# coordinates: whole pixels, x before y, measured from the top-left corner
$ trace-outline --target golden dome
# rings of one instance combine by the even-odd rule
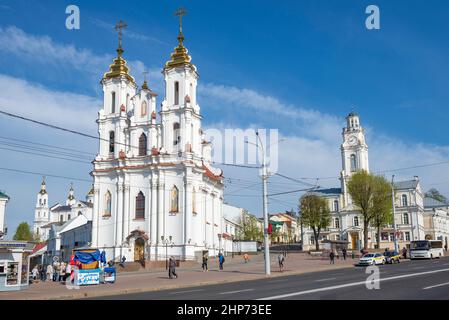
[[[113,60],[113,64],[111,64],[108,72],[104,74],[103,79],[103,80],[108,79],[121,77],[123,76],[133,83],[135,83],[135,81],[133,77],[129,74],[129,69],[126,64],[126,60],[122,57],[124,50],[123,50],[120,45],[117,49],[118,56]]]
[[[191,67],[194,71],[196,71],[196,67],[191,63],[191,57],[192,56],[188,55],[188,51],[186,47],[185,48],[183,44],[184,38],[182,32],[180,32],[178,36],[178,40],[179,44],[178,45],[174,50],[174,51],[171,55],[171,60],[167,61],[165,65],[164,69],[169,69],[178,67],[183,66],[187,66]]]

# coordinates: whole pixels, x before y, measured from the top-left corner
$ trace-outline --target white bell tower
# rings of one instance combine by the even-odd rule
[[[33,228],[33,233],[39,235],[40,240],[46,240],[47,235],[45,233],[43,229],[42,231],[42,226],[50,222],[50,218],[48,200],[48,194],[46,188],[45,176],[41,184],[41,188],[37,195],[37,200],[35,208],[35,214]]]
[[[368,147],[365,140],[365,132],[360,123],[359,115],[353,112],[351,112],[346,118],[347,124],[342,133],[343,138],[343,142],[341,146],[342,162],[341,180],[342,192],[344,195],[345,206],[351,203],[351,200],[347,191],[347,182],[355,172],[363,170],[369,172]]]

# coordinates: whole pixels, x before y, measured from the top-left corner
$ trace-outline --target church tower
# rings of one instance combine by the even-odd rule
[[[350,205],[351,201],[347,188],[347,183],[353,174],[358,171],[364,170],[369,172],[368,149],[365,139],[365,132],[360,123],[359,115],[353,112],[351,112],[346,118],[347,124],[342,133],[343,138],[343,142],[341,146],[342,164],[341,178],[342,192],[344,196],[344,206]]]
[[[131,98],[135,96],[137,87],[134,78],[129,74],[129,70],[123,57],[122,38],[122,34],[121,30],[127,25],[120,21],[115,28],[119,31],[119,38],[117,52],[117,56],[113,61],[108,72],[105,73],[101,81],[103,87],[104,99],[103,107],[99,112],[99,116],[97,122],[99,126],[100,144],[98,160],[106,160],[117,159],[124,156],[127,144],[125,130],[127,126],[127,114],[131,109]]]
[[[33,233],[38,234],[41,239],[44,240],[46,239],[45,231],[40,228],[44,225],[50,222],[50,218],[48,202],[48,194],[46,188],[45,176],[41,184],[41,188],[37,195],[37,200],[35,208],[35,214],[33,228]]]
[[[182,30],[182,18],[183,12],[180,12],[180,22],[178,40],[178,45],[174,50],[169,61],[166,62],[163,71],[166,86],[165,95],[165,99],[162,103],[161,118],[163,130],[162,133],[162,148],[170,154],[175,154],[187,156],[192,154],[198,156],[202,154],[201,135],[201,123],[200,108],[196,101],[196,93],[197,83],[199,76],[196,68],[191,62],[191,57],[183,43],[184,37]]]
[[[76,201],[74,193],[73,184],[71,184],[69,191],[68,197],[66,201],[66,205],[69,206],[75,205]]]

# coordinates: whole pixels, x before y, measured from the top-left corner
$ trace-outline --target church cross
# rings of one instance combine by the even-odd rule
[[[147,82],[147,74],[150,73],[146,70],[142,72],[142,73],[144,77],[144,81]]]
[[[121,48],[122,38],[122,29],[124,29],[128,26],[124,21],[120,20],[116,25],[114,29],[118,31],[119,47]]]
[[[175,11],[174,16],[179,16],[180,22],[179,29],[180,27],[180,33],[182,33],[182,17],[187,14],[187,11],[183,8],[181,7]]]

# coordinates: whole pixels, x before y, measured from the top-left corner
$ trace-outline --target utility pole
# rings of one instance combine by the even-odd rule
[[[394,250],[398,252],[399,252],[398,249],[397,237],[396,232],[397,232],[396,227],[397,229],[395,218],[395,196],[394,179],[395,175],[392,175],[391,188],[392,186],[392,207],[393,221],[394,237],[393,235],[394,243]],[[379,233],[378,237],[382,236]]]

